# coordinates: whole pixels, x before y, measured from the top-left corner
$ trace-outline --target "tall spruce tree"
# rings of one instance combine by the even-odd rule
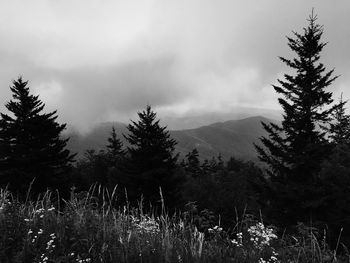
[[[139,118],[138,122],[133,121],[128,126],[129,135],[124,135],[130,145],[127,149],[127,166],[131,184],[129,186],[128,193],[133,200],[140,198],[141,194],[144,196],[145,200],[153,203],[160,200],[159,187],[161,187],[164,196],[168,205],[172,205],[174,201],[177,201],[178,181],[176,177],[175,171],[178,154],[174,154],[176,142],[174,139],[170,138],[170,134],[165,127],[161,127],[155,113],[148,104],[146,110],[138,113]]]
[[[67,125],[56,123],[57,116],[56,111],[49,113],[42,113],[45,104],[39,100],[39,97],[31,94],[28,86],[28,82],[24,81],[19,77],[10,88],[12,92],[13,99],[4,105],[11,114],[1,113],[0,126],[0,185],[8,184],[12,190],[22,193],[25,193],[31,181],[35,178],[32,188],[33,192],[37,193],[44,190],[48,187],[58,188],[60,186],[67,186],[68,175],[66,173],[68,168],[73,160],[74,155],[70,154],[69,150],[65,149],[68,139],[61,139],[60,135]]]
[[[324,131],[320,127],[331,120],[331,115],[337,106],[332,106],[332,93],[326,90],[337,77],[333,75],[333,70],[326,71],[325,66],[319,62],[321,52],[326,44],[321,42],[321,37],[323,33],[323,27],[316,23],[317,17],[312,13],[308,19],[309,25],[303,30],[303,34],[293,32],[294,38],[288,37],[288,45],[297,56],[292,59],[280,58],[291,70],[296,72],[295,75],[285,74],[283,80],[278,80],[279,85],[273,85],[276,92],[282,96],[278,100],[284,111],[282,126],[271,123],[261,123],[269,136],[260,138],[263,146],[255,145],[258,153],[259,159],[267,165],[273,188],[271,200],[275,202],[272,206],[280,212],[280,216],[291,221],[306,219],[310,218],[316,195],[313,196],[312,192],[321,164],[330,148]]]

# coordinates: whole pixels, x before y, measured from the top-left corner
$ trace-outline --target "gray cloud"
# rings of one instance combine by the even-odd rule
[[[58,109],[61,120],[85,129],[97,122],[115,119],[125,121],[131,118],[149,102],[163,115],[180,115],[192,112],[216,111],[228,112],[238,106],[269,108],[278,108],[276,97],[270,85],[288,69],[277,58],[277,56],[291,57],[285,36],[290,36],[292,30],[301,31],[302,27],[307,25],[306,19],[313,6],[319,17],[319,22],[325,26],[324,40],[329,42],[324,51],[322,60],[329,69],[336,67],[336,73],[341,75],[333,87],[336,97],[343,91],[346,98],[350,98],[350,64],[348,48],[350,44],[349,17],[347,13],[350,8],[350,1],[302,0],[292,1],[276,0],[258,1],[204,0],[172,1],[168,0],[122,1],[108,0],[100,2],[88,0],[50,2],[42,0],[34,2],[12,1],[2,1],[0,8],[0,110],[4,110],[3,104],[10,99],[9,87],[11,80],[21,74],[29,80],[32,88],[46,103],[48,110]]]

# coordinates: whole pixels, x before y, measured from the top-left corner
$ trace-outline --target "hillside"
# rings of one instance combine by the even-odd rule
[[[258,141],[259,137],[266,134],[261,125],[261,121],[268,122],[272,120],[259,116],[237,120],[232,120],[223,122],[219,122],[193,129],[179,130],[171,131],[171,136],[179,142],[175,150],[179,152],[182,157],[194,148],[198,149],[201,159],[209,159],[216,156],[220,153],[224,159],[234,156],[239,158],[255,160],[256,155],[253,143]],[[115,127],[119,137],[125,144],[125,138],[121,135],[127,133],[126,124],[115,122],[102,123],[85,135],[81,135],[78,133],[69,133],[70,140],[67,147],[72,151],[78,153],[78,157],[82,157],[84,152],[88,149],[93,149],[97,150],[104,149],[109,135],[113,126]]]
[[[228,159],[229,157],[234,156],[239,158],[255,160],[256,158],[256,153],[253,144],[254,142],[258,142],[259,137],[266,134],[261,125],[261,121],[268,122],[272,120],[259,116],[242,119],[215,123],[207,126],[203,126],[196,129],[183,130],[171,132],[173,136],[179,143],[177,147],[178,151],[182,153],[186,153],[196,147],[198,150],[202,159],[210,158],[213,156],[217,156],[220,152],[224,159]]]

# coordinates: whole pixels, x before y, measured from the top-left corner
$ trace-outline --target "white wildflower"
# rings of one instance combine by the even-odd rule
[[[277,238],[277,236],[273,233],[273,229],[271,228],[266,227],[260,222],[255,225],[250,227],[249,226],[248,232],[250,235],[251,236],[250,241],[252,241],[255,247],[259,249],[261,249],[265,246],[269,246],[270,245],[270,241]]]

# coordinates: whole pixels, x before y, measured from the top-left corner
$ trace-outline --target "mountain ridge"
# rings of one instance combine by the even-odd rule
[[[170,134],[178,143],[175,151],[180,153],[180,158],[182,158],[189,152],[195,148],[199,151],[200,160],[209,159],[220,154],[225,161],[233,156],[237,158],[256,161],[257,159],[255,149],[253,144],[259,142],[259,137],[267,135],[260,122],[272,122],[277,123],[278,121],[261,116],[254,116],[241,119],[218,122],[196,128],[179,130],[169,130]],[[102,122],[85,135],[80,134],[77,132],[72,132],[67,134],[70,139],[67,146],[72,152],[78,152],[78,158],[83,158],[85,150],[94,149],[97,151],[105,149],[107,143],[107,139],[110,135],[113,125],[115,128],[118,136],[126,146],[126,141],[123,135],[128,133],[127,124],[119,122]]]

